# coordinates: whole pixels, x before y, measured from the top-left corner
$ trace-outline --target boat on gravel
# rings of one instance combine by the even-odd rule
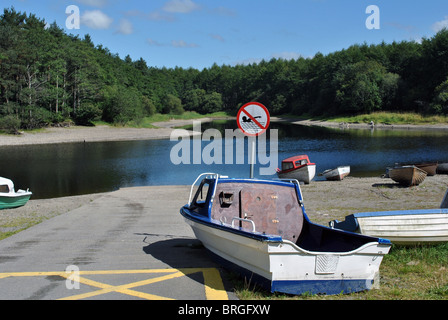
[[[333,181],[342,181],[344,178],[350,174],[350,166],[339,166],[339,167],[332,169],[325,170],[325,171],[319,174],[319,176],[322,176],[326,178],[326,180]]]
[[[6,178],[0,177],[0,209],[5,209],[14,208],[18,207],[23,206],[27,203],[33,193],[28,190],[26,191],[20,189],[16,192],[14,188],[14,184],[12,180]]]
[[[395,164],[398,166],[414,166],[426,172],[427,174],[427,176],[432,176],[436,175],[438,164],[437,162],[420,162],[422,163],[402,164]]]
[[[233,269],[272,292],[281,292],[291,294],[335,294],[355,292],[367,290],[379,285],[379,269],[383,258],[389,251],[392,243],[386,239],[366,236],[318,225],[310,221],[306,213],[299,182],[295,180],[278,180],[234,179],[213,174],[203,174],[198,177],[192,186],[188,203],[179,210],[181,214],[208,251],[225,266]]]
[[[315,176],[316,172],[316,164],[311,162],[310,161],[308,155],[298,155],[282,160],[281,169],[277,169],[277,173],[279,178],[284,179],[295,179],[308,185]]]
[[[396,166],[392,168],[388,168],[387,172],[387,176],[396,182],[404,186],[414,186],[418,185],[424,181],[427,176],[427,172],[415,166],[411,165],[405,166]]]

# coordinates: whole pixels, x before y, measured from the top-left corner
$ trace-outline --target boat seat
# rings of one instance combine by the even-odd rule
[[[283,239],[296,242],[301,232],[303,225],[303,216],[301,208],[298,202],[296,193],[293,188],[275,185],[257,184],[250,185],[242,183],[225,183],[218,186],[212,209],[211,218],[231,225],[234,218],[238,219],[235,225],[247,229],[252,230],[253,224],[255,225],[255,230],[262,233],[282,236]]]

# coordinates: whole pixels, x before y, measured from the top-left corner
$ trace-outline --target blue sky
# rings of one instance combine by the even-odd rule
[[[346,48],[354,44],[375,44],[396,41],[420,41],[423,37],[430,38],[443,27],[448,27],[448,0],[417,1],[393,0],[181,0],[32,0],[0,0],[3,8],[14,7],[17,11],[33,13],[50,23],[55,22],[69,34],[78,35],[82,38],[89,33],[95,45],[102,45],[123,58],[129,54],[133,60],[144,59],[149,66],[173,68],[177,67],[202,69],[210,67],[215,63],[219,65],[232,65],[256,62],[278,58],[312,57],[318,52],[326,54]],[[72,4],[80,10],[80,29],[68,29],[65,24],[68,17],[66,10]],[[365,24],[373,12],[365,13],[368,5],[375,5],[379,10],[379,29],[368,29]]]

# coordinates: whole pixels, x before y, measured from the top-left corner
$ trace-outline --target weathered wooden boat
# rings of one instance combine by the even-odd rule
[[[308,155],[300,155],[292,157],[282,160],[282,168],[277,170],[278,177],[282,179],[295,179],[306,184],[309,184],[315,176],[316,172],[316,164],[310,162]]]
[[[448,241],[448,209],[426,209],[424,210],[406,210],[398,211],[366,212],[353,214],[346,217],[342,222],[335,220],[330,222],[330,227],[352,232],[359,232],[360,234],[377,237],[387,237],[392,243],[401,245],[420,244],[430,244]]]
[[[427,172],[412,165],[407,166],[396,166],[392,168],[388,168],[387,172],[387,176],[396,182],[402,185],[409,186],[414,186],[418,185],[424,181],[427,175]]]
[[[430,163],[420,163],[414,164],[416,167],[426,172],[427,174],[427,176],[432,176],[436,175],[438,164],[437,162],[432,162]]]
[[[0,209],[5,209],[14,208],[18,207],[23,206],[27,203],[31,196],[32,192],[19,189],[16,193],[13,181],[9,179],[0,177]]]
[[[378,284],[379,268],[384,255],[388,253],[391,246],[390,240],[361,235],[314,224],[308,218],[306,214],[299,181],[244,179],[232,179],[214,174],[203,174],[193,183],[188,204],[181,208],[180,213],[192,228],[195,235],[220,263],[239,272],[272,292],[281,292],[291,294],[339,294],[367,290]],[[193,188],[200,181],[199,185],[195,193]]]
[[[438,167],[438,163],[436,162],[421,162],[423,163],[401,164],[396,164],[396,166],[414,166],[426,172],[427,174],[427,176],[432,176],[436,175],[436,172]]]
[[[448,162],[443,162],[445,163],[439,163],[437,169],[436,173],[439,174],[448,174]]]
[[[319,176],[323,176],[327,179],[325,180],[336,181],[340,181],[350,174],[350,166],[339,166],[338,168],[332,169],[325,170],[325,171],[319,174]]]

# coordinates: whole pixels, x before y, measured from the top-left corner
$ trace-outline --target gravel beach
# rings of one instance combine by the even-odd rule
[[[423,183],[418,186],[407,188],[400,186],[391,180],[378,177],[364,178],[348,177],[341,181],[313,181],[308,185],[301,185],[306,211],[311,221],[319,224],[328,225],[329,221],[336,219],[343,220],[345,216],[357,212],[393,210],[406,210],[428,208],[439,208],[448,186],[448,175],[428,176]],[[107,193],[40,200],[30,200],[24,207],[0,211],[0,233],[13,232],[27,227],[34,223],[71,211],[107,194]],[[157,190],[158,186],[147,186],[147,193],[150,194]],[[188,192],[190,186],[181,186]]]
[[[193,122],[191,121],[173,121],[161,123],[158,128],[141,128],[115,127],[103,125],[92,127],[86,127],[74,126],[62,128],[60,127],[50,127],[38,132],[25,132],[19,135],[0,135],[0,146],[10,146],[27,145],[48,144],[65,143],[88,142],[113,141],[147,140],[158,139],[169,139],[174,126],[180,126]]]
[[[383,179],[379,177],[359,178],[350,176],[339,182],[325,181],[314,181],[310,184],[302,186],[306,211],[312,221],[327,225],[330,220],[336,219],[343,220],[346,215],[358,212],[426,208],[438,208],[448,187],[448,175],[428,176],[423,183],[416,187],[404,188],[389,179]],[[120,128],[107,126],[87,127],[49,128],[37,133],[26,133],[19,136],[0,135],[0,146],[77,142],[134,140],[157,139],[168,139],[174,127],[191,124],[193,120],[174,120],[156,124],[160,128],[154,129]],[[25,228],[31,224],[50,218],[77,208],[105,194],[94,194],[43,200],[30,200],[24,207],[0,211],[0,233],[11,232]],[[156,187],[147,187],[149,192]],[[208,121],[211,119],[201,119],[201,121]]]

